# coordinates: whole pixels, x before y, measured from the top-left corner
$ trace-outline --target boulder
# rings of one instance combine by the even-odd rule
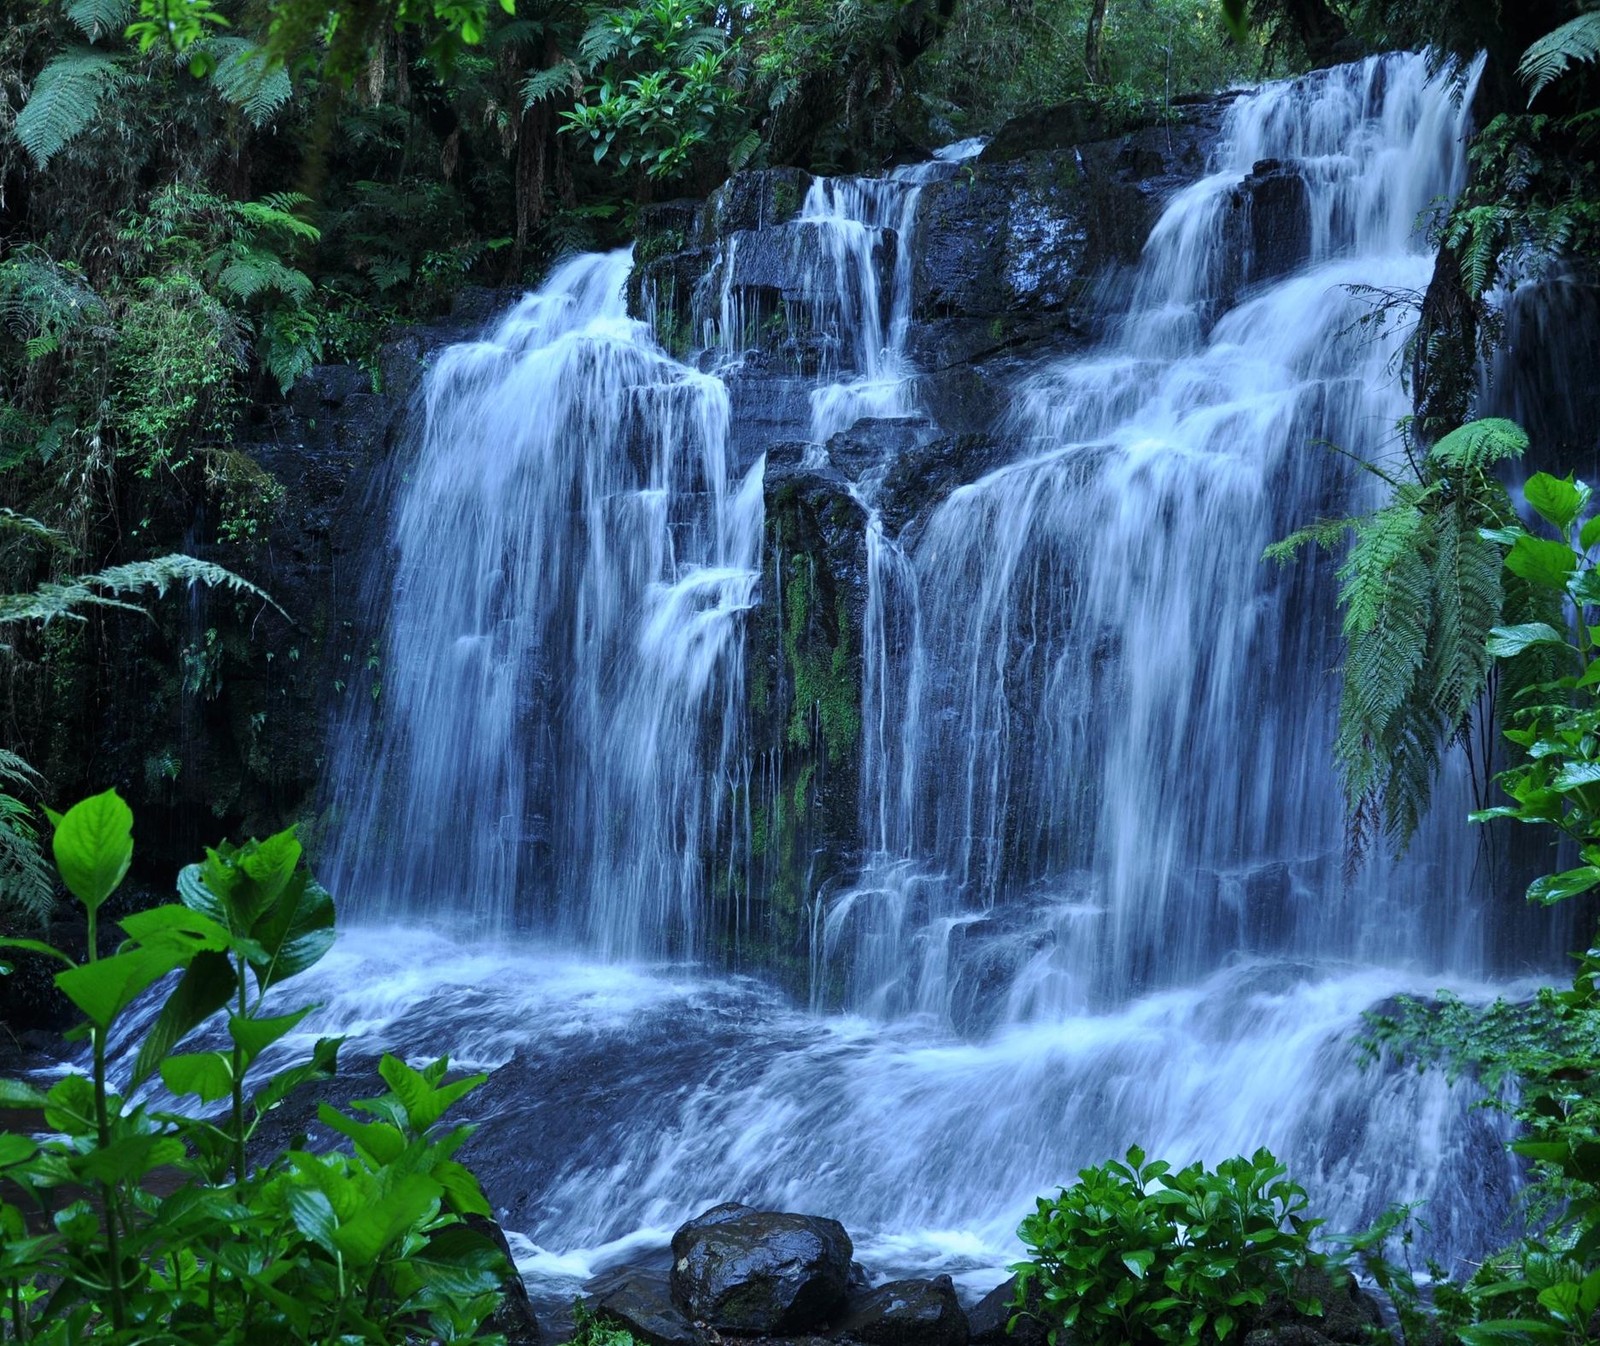
[[[588,1306],[595,1317],[625,1328],[637,1340],[651,1346],[702,1346],[704,1339],[674,1302],[667,1275],[655,1270],[624,1266],[591,1284]]]
[[[942,1275],[932,1280],[910,1279],[889,1282],[853,1296],[835,1329],[840,1335],[873,1346],[968,1346],[969,1326],[949,1275]]]
[[[716,1207],[681,1227],[672,1239],[673,1262],[670,1283],[672,1301],[694,1322],[723,1331],[756,1335],[793,1335],[826,1324],[845,1306],[853,1249],[849,1236],[837,1221],[804,1215],[761,1211],[731,1203]]]
[[[1042,1318],[1026,1315],[1018,1319],[1015,1330],[1008,1332],[1008,1322],[1017,1311],[1014,1306],[1017,1278],[1013,1276],[988,1293],[968,1313],[971,1346],[1047,1346],[1049,1327]]]

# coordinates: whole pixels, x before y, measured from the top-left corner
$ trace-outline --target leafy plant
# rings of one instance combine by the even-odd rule
[[[1286,1168],[1265,1150],[1221,1162],[1213,1172],[1196,1163],[1177,1171],[1134,1148],[1120,1161],[1080,1171],[1077,1182],[1053,1199],[1042,1198],[1018,1231],[1032,1258],[1013,1267],[1018,1276],[1015,1307],[1026,1313],[1037,1298],[1054,1344],[1063,1332],[1084,1346],[1219,1342],[1243,1336],[1253,1318],[1272,1301],[1285,1301],[1304,1314],[1321,1315],[1321,1304],[1296,1293],[1297,1274],[1318,1261],[1308,1241],[1321,1222],[1306,1217],[1306,1192],[1286,1178]]]
[[[0,1231],[0,1322],[14,1339],[48,1343],[172,1340],[200,1343],[396,1342],[419,1332],[438,1340],[495,1340],[479,1331],[498,1304],[509,1267],[494,1242],[465,1222],[489,1211],[475,1179],[454,1157],[471,1128],[444,1126],[444,1112],[485,1077],[450,1078],[446,1058],[419,1069],[386,1055],[379,1068],[388,1091],[347,1113],[323,1104],[318,1117],[350,1142],[350,1153],[316,1155],[299,1148],[253,1157],[249,1148],[264,1118],[299,1086],[334,1072],[339,1040],[320,1039],[308,1060],[263,1078],[254,1068],[312,1012],[268,1003],[275,989],[317,963],[333,942],[333,903],[311,878],[292,829],[263,841],[221,846],[179,876],[180,903],[142,912],[119,922],[126,938],[113,954],[101,955],[97,915],[127,873],[133,854],[132,813],[110,790],[51,817],[56,867],[88,917],[88,952],[84,963],[38,940],[0,940],[3,946],[62,963],[54,982],[84,1017],[76,1035],[90,1043],[91,1069],[67,1073],[44,1092],[22,1081],[0,1081],[0,1109],[42,1109],[48,1140],[14,1129],[0,1134]],[[160,1008],[131,1046],[133,1085],[158,1073],[172,1094],[197,1099],[201,1112],[173,1112],[117,1095],[109,1087],[108,1046],[130,1006],[173,975]],[[225,1025],[228,1045],[212,1050],[178,1050],[189,1033],[215,1017]]]
[[[1497,464],[1521,457],[1528,437],[1510,421],[1484,420],[1462,427],[1439,441],[1426,455],[1410,455],[1405,475],[1362,464],[1390,488],[1389,501],[1369,514],[1321,521],[1267,548],[1267,558],[1286,562],[1308,543],[1332,549],[1350,537],[1351,547],[1338,572],[1346,651],[1335,754],[1343,775],[1351,825],[1351,855],[1357,860],[1380,827],[1397,850],[1404,850],[1425,813],[1442,754],[1450,744],[1468,739],[1478,707],[1491,694],[1490,632],[1500,624],[1549,616],[1550,602],[1515,566],[1509,579],[1502,572],[1516,510],[1495,472]]]
[[[1530,103],[1549,85],[1564,74],[1573,63],[1594,62],[1600,55],[1600,13],[1587,13],[1579,16],[1563,24],[1530,46],[1523,56],[1517,72],[1528,87]]]

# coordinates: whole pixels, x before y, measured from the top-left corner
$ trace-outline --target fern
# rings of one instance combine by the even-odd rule
[[[247,39],[229,37],[211,37],[206,42],[207,53],[217,61],[211,73],[212,85],[224,100],[240,108],[253,125],[263,128],[288,103],[292,95],[292,85],[287,71],[280,65],[271,64],[263,51]]]
[[[533,72],[521,83],[520,90],[523,109],[527,110],[543,100],[581,88],[581,76],[575,64],[569,60],[564,60],[556,65]]]
[[[590,23],[580,38],[578,45],[579,60],[587,67],[594,68],[622,52],[625,41],[612,14],[602,13]]]
[[[1532,44],[1522,56],[1518,73],[1528,87],[1530,104],[1551,83],[1563,75],[1572,64],[1600,60],[1600,13],[1587,13],[1571,20]]]
[[[128,0],[69,0],[64,9],[67,18],[82,32],[86,39],[92,43],[104,37],[121,33],[130,20],[131,12]]]
[[[29,593],[0,594],[0,626],[21,623],[47,624],[58,619],[85,620],[81,608],[96,607],[142,612],[141,606],[125,601],[123,596],[152,589],[158,598],[175,584],[202,583],[260,599],[283,612],[265,592],[223,567],[182,554],[173,554],[152,560],[128,563],[59,582],[45,582]]]
[[[294,212],[310,203],[311,198],[301,193],[284,192],[271,194],[256,201],[237,203],[237,209],[241,219],[257,230],[268,230],[313,243],[319,241],[322,233],[316,226],[298,217]]]
[[[217,284],[228,296],[241,302],[250,302],[270,292],[276,292],[295,304],[302,304],[311,298],[314,289],[312,281],[304,272],[289,266],[273,254],[257,248],[239,247],[217,274]]]
[[[1357,864],[1381,829],[1396,852],[1405,849],[1426,813],[1443,755],[1453,742],[1466,744],[1474,715],[1487,692],[1494,663],[1488,648],[1491,630],[1506,623],[1532,618],[1529,589],[1503,569],[1504,550],[1494,533],[1516,519],[1507,491],[1491,474],[1496,464],[1522,456],[1528,436],[1512,422],[1492,419],[1469,424],[1446,436],[1417,464],[1419,476],[1409,481],[1390,478],[1390,502],[1363,517],[1319,521],[1268,547],[1267,559],[1289,561],[1308,543],[1331,551],[1350,535],[1350,548],[1337,573],[1346,647],[1335,754],[1342,773],[1350,821],[1349,856]]]
[[[129,77],[113,56],[88,49],[73,49],[54,58],[41,70],[29,99],[17,115],[12,132],[39,169],[43,169],[55,155],[92,123],[104,99]]]
[[[54,901],[54,879],[41,847],[32,809],[17,795],[19,791],[36,791],[40,777],[32,766],[16,754],[0,748],[0,918],[11,924],[19,920],[35,927],[45,923]]]

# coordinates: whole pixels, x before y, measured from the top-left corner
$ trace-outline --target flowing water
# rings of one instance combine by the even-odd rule
[[[1430,1246],[1445,1258],[1475,1253],[1502,1234],[1517,1176],[1493,1116],[1439,1076],[1359,1066],[1360,1014],[1400,991],[1492,996],[1560,951],[1553,932],[1512,941],[1527,913],[1498,906],[1465,824],[1466,784],[1450,775],[1410,859],[1342,881],[1343,816],[1330,758],[1337,654],[1327,567],[1264,568],[1261,548],[1296,524],[1362,498],[1361,476],[1321,441],[1370,459],[1395,450],[1398,337],[1360,330],[1364,288],[1421,290],[1432,265],[1419,217],[1461,183],[1468,114],[1418,57],[1390,57],[1263,89],[1232,105],[1207,176],[1169,201],[1101,346],[1041,370],[1015,390],[1004,433],[1012,458],[892,539],[873,510],[881,469],[862,470],[851,488],[867,510],[860,881],[814,902],[816,984],[846,987],[846,1013],[807,1012],[764,984],[697,966],[717,868],[744,854],[752,752],[744,707],[745,617],[760,594],[764,459],[735,461],[726,388],[750,322],[737,286],[739,235],[724,248],[703,373],[671,359],[624,309],[625,253],[570,261],[480,341],[448,349],[429,373],[418,456],[394,497],[380,699],[343,727],[331,775],[338,827],[326,877],[360,917],[307,991],[327,1002],[314,1024],[500,1069],[474,1106],[485,1125],[473,1154],[540,1284],[567,1288],[611,1261],[659,1246],[676,1223],[720,1199],[810,1210],[841,1218],[875,1271],[946,1268],[978,1288],[998,1280],[1031,1197],[1133,1143],[1182,1161],[1269,1145],[1294,1166],[1334,1225],[1356,1227],[1394,1200],[1425,1200]],[[919,375],[907,351],[920,198],[974,147],[880,180],[817,180],[788,230],[797,284],[832,343],[810,396],[810,461],[861,417],[917,420]],[[1261,160],[1282,160],[1298,184],[1294,257],[1272,265],[1240,185]]]

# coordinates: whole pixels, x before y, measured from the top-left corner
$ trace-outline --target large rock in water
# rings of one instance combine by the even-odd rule
[[[969,1313],[970,1339],[972,1346],[1047,1346],[1049,1326],[1045,1318],[1030,1312],[1018,1317],[1015,1331],[1008,1331],[1009,1320],[1019,1312],[1014,1305],[1016,1296],[1017,1277],[1013,1276],[986,1295]],[[1041,1299],[1036,1294],[1030,1297],[1031,1307],[1042,1309]]]
[[[843,1318],[835,1325],[839,1335],[874,1346],[968,1346],[969,1326],[949,1275],[941,1275],[932,1280],[910,1279],[890,1282],[852,1297]]]
[[[849,1236],[838,1221],[804,1215],[758,1211],[734,1202],[713,1208],[680,1228],[672,1239],[671,1297],[690,1319],[727,1332],[768,1335],[794,1335],[825,1324],[843,1308],[847,1294],[853,1249]]]

